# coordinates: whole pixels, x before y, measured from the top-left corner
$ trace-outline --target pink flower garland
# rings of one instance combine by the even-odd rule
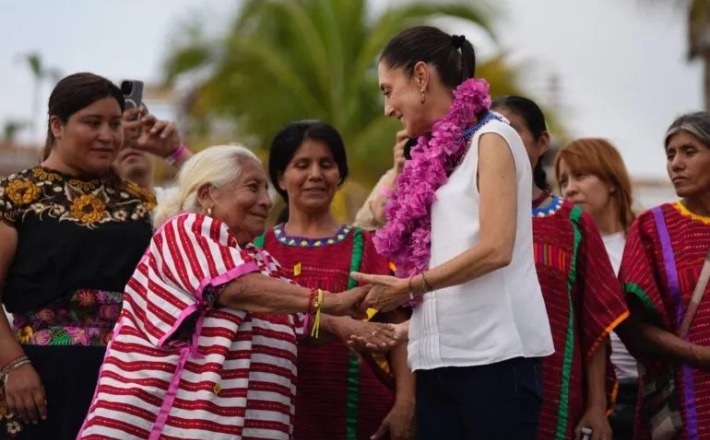
[[[432,132],[419,137],[417,145],[411,151],[412,159],[406,162],[404,169],[397,179],[396,186],[386,207],[387,223],[376,234],[374,241],[378,253],[391,259],[397,267],[397,277],[407,277],[415,275],[428,269],[431,250],[431,207],[435,199],[435,191],[447,182],[449,176],[467,150],[468,141],[462,138],[464,131],[475,115],[491,107],[489,85],[485,80],[473,78],[465,81],[456,88],[452,104],[446,116],[436,121],[433,125]]]

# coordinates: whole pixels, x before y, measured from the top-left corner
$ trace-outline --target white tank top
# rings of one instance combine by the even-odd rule
[[[436,200],[432,207],[432,223],[430,269],[440,265],[479,243],[479,195],[477,185],[478,147],[480,136],[486,133],[497,133],[508,143],[514,157],[518,189],[516,238],[512,260],[509,265],[463,284],[430,292],[423,296],[423,302],[415,308],[410,322],[409,363],[412,370],[423,370],[443,367],[485,365],[517,357],[539,357],[552,354],[554,350],[548,318],[534,264],[532,230],[532,219],[530,215],[532,172],[526,150],[517,132],[505,122],[493,120],[479,129],[472,139],[470,148],[459,167],[453,172],[448,181],[436,191]]]

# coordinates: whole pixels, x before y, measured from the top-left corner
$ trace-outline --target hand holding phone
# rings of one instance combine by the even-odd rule
[[[125,109],[127,110],[140,107],[142,100],[144,84],[142,81],[136,80],[122,80],[120,86],[120,88],[125,100]]]

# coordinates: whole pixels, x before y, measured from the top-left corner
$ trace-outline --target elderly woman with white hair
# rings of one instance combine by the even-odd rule
[[[94,399],[79,438],[129,439],[188,438],[193,439],[290,438],[294,411],[297,338],[313,324],[315,332],[321,313],[358,315],[357,307],[368,288],[357,288],[338,294],[299,287],[285,279],[277,262],[265,251],[255,248],[250,242],[264,231],[266,218],[272,203],[267,192],[267,177],[257,157],[241,146],[215,146],[198,153],[184,165],[178,176],[179,194],[159,205],[155,215],[156,233],[125,289],[123,310],[108,348]]]

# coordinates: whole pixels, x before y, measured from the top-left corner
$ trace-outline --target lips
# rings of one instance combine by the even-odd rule
[[[115,155],[115,150],[110,148],[95,148],[91,150],[91,152],[101,154],[106,154]]]

